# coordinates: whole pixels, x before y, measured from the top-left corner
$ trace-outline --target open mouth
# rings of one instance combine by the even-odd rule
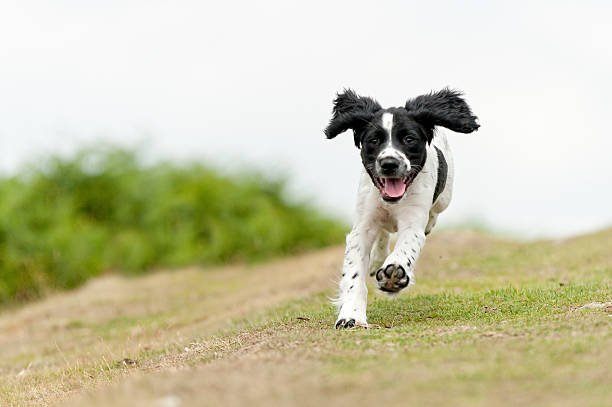
[[[408,176],[400,177],[389,178],[383,177],[373,177],[376,185],[379,189],[384,200],[387,201],[396,201],[402,198],[404,195],[408,186],[411,184],[414,178],[414,174],[409,172]]]

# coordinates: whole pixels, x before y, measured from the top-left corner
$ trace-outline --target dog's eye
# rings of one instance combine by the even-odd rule
[[[413,143],[418,140],[413,136],[411,135],[407,135],[403,137],[403,141],[405,144],[409,144]]]
[[[368,143],[373,144],[378,144],[380,141],[381,140],[377,137],[372,137],[368,139]]]

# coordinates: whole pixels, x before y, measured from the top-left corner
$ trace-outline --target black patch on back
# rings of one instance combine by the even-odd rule
[[[439,148],[435,146],[434,147],[437,153],[438,159],[438,174],[437,181],[433,197],[432,205],[435,202],[444,189],[446,183],[448,171],[448,166],[445,157]]]

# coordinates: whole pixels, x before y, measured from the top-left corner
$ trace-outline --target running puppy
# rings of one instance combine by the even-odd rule
[[[422,95],[407,101],[404,107],[382,108],[378,102],[368,97],[361,97],[351,90],[346,90],[335,98],[332,118],[324,133],[329,140],[349,129],[353,130],[355,146],[360,149],[363,167],[358,193],[357,216],[352,230],[346,240],[346,248],[337,302],[339,313],[335,327],[344,328],[367,325],[366,309],[367,303],[366,273],[371,272],[375,277],[378,289],[392,296],[402,292],[414,279],[414,268],[427,236],[436,223],[437,216],[448,207],[452,196],[453,161],[445,135],[435,130],[439,126],[461,133],[471,133],[480,127],[460,92],[444,89],[438,92]],[[397,242],[389,254],[390,233],[397,233]]]

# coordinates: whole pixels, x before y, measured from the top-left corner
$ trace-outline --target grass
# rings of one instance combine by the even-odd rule
[[[306,203],[289,201],[285,196],[283,182],[264,178],[248,170],[232,176],[223,176],[203,165],[192,163],[180,166],[168,162],[145,166],[133,152],[111,148],[83,151],[72,158],[51,158],[23,170],[16,176],[0,178],[0,303],[37,299],[50,291],[77,287],[92,277],[109,270],[118,270],[127,274],[139,274],[161,267],[176,267],[194,264],[211,265],[237,261],[252,262],[338,243],[343,240],[346,227],[321,215]]]
[[[612,301],[612,229],[567,240],[524,243],[502,240],[478,233],[458,232],[433,233],[417,266],[417,283],[410,292],[392,301],[371,292],[368,313],[372,329],[332,330],[335,313],[328,300],[342,261],[342,246],[261,265],[240,265],[199,272],[195,269],[156,273],[135,279],[109,275],[95,280],[75,292],[60,294],[0,315],[0,405],[33,406],[57,404],[134,406],[169,405],[290,405],[307,406],[324,405],[513,406],[518,404],[549,406],[608,406],[612,404],[612,328],[612,307],[581,309],[587,303]],[[135,364],[117,363],[128,357]]]

